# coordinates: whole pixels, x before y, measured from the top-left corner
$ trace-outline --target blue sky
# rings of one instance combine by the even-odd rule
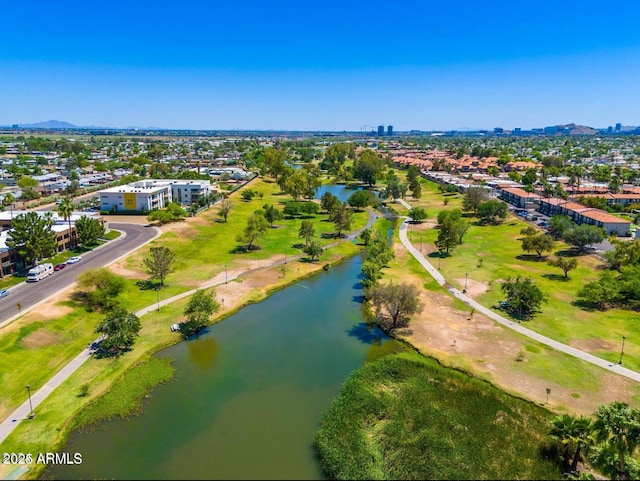
[[[475,128],[529,128],[572,122],[601,128],[611,124],[640,125],[640,3],[635,0],[603,1],[477,1],[473,2],[395,1],[217,1],[38,1],[0,1],[0,125],[29,123],[55,119],[83,125],[208,129],[359,130],[392,123],[395,130],[441,130]]]

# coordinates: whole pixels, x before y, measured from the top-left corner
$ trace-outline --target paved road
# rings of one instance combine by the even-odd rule
[[[79,263],[73,264],[36,283],[22,283],[9,289],[10,293],[7,297],[0,299],[0,329],[34,307],[46,301],[49,297],[70,286],[75,282],[78,274],[88,269],[107,265],[121,258],[159,235],[159,231],[155,227],[132,224],[118,223],[110,223],[110,228],[124,232],[121,237],[82,255],[82,259]],[[20,315],[16,306],[19,302],[22,306]]]
[[[28,399],[0,424],[0,445],[23,420],[27,420],[33,406],[34,410],[41,402],[85,362],[91,357],[94,351],[88,346],[49,380],[46,384],[31,395],[31,404]],[[271,268],[303,257],[302,255],[279,260],[269,265],[234,275],[228,276],[222,273],[199,287],[153,304],[134,313],[140,317],[151,311],[160,309],[161,307],[194,294],[197,289],[208,288],[233,280],[259,270]],[[373,210],[369,209],[368,221],[366,226],[325,247],[333,246],[341,242],[353,241],[364,228],[370,228],[377,217]],[[127,224],[110,224],[114,228],[131,227]]]
[[[521,334],[544,344],[554,349],[565,353],[638,382],[640,382],[640,373],[611,362],[561,343],[524,327],[520,324],[504,317],[499,314],[492,311],[474,300],[451,285],[447,290],[457,298],[464,302],[472,308],[499,323]],[[407,236],[408,219],[401,225],[400,232],[400,239],[405,247],[432,276],[441,285],[445,285],[446,281],[437,269],[429,263],[427,259],[412,245]],[[400,198],[400,203],[405,207],[409,209],[412,207]]]

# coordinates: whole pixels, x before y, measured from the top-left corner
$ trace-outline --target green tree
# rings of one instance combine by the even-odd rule
[[[588,246],[592,246],[594,244],[602,242],[606,236],[603,228],[593,225],[583,224],[574,227],[563,234],[563,240],[579,249],[579,250],[584,252]]]
[[[604,271],[598,280],[587,283],[577,292],[577,297],[583,300],[584,303],[595,307],[599,309],[604,309],[611,305],[616,303],[621,300],[620,284],[616,276],[610,271]]]
[[[562,215],[553,215],[549,220],[549,225],[551,229],[551,233],[554,238],[559,239],[563,237],[564,233],[571,229],[574,226],[571,220],[568,216]]]
[[[499,219],[504,219],[507,215],[507,204],[498,200],[488,200],[479,204],[477,208],[477,215],[482,223],[491,223],[493,224],[498,223]]]
[[[542,303],[547,302],[548,298],[531,278],[518,276],[514,278],[509,278],[501,284],[501,289],[506,295],[506,301],[508,304],[508,310],[513,314],[517,314],[521,319],[529,317],[541,307]]]
[[[369,196],[367,191],[363,190],[357,190],[349,197],[348,202],[349,205],[357,210],[363,209],[369,205]]]
[[[75,246],[75,244],[72,238],[72,234],[71,217],[75,206],[73,202],[70,197],[65,197],[58,206],[57,211],[58,215],[66,221],[68,225],[69,244],[68,248],[71,248]]]
[[[22,199],[29,200],[39,197],[35,189],[39,184],[37,180],[28,175],[24,175],[16,182],[22,191]]]
[[[263,155],[267,173],[275,179],[277,184],[279,178],[286,169],[287,165],[286,163],[287,155],[285,151],[274,147],[268,147],[263,150]]]
[[[412,197],[415,199],[420,199],[422,195],[422,190],[421,183],[418,181],[413,182],[415,183],[409,184],[410,189],[412,193]]]
[[[462,244],[464,235],[468,232],[469,226],[470,228],[469,222],[464,219],[461,218],[455,221],[455,223],[456,234],[457,234],[459,244]]]
[[[577,268],[577,259],[570,257],[557,257],[548,261],[548,265],[559,268],[563,271],[565,278],[568,278],[568,272]]]
[[[531,235],[525,236],[522,240],[522,250],[526,252],[536,252],[538,258],[542,258],[543,253],[547,252],[551,252],[554,246],[554,241],[551,236],[543,233],[535,235]]]
[[[361,232],[359,236],[365,246],[368,246],[371,242],[373,238],[373,233],[371,229],[370,228],[366,228],[361,231]]]
[[[99,239],[104,235],[105,229],[102,223],[97,219],[83,215],[76,221],[74,225],[78,241],[82,246],[92,246],[97,244]]]
[[[582,453],[595,443],[593,425],[591,419],[585,416],[581,416],[578,418],[568,414],[563,414],[555,417],[552,421],[552,426],[549,432],[551,436],[560,446],[563,460],[563,471],[566,473],[570,472],[576,474],[578,464],[582,458]]]
[[[386,168],[384,159],[380,154],[370,149],[365,149],[360,154],[358,158],[354,161],[353,168],[353,177],[365,183],[372,187],[380,177],[385,169]]]
[[[485,188],[477,186],[470,186],[465,190],[462,203],[462,207],[464,211],[471,211],[474,215],[478,213],[478,209],[481,203],[489,200],[489,192]]]
[[[632,455],[637,447],[640,443],[640,412],[637,408],[632,408],[624,402],[615,401],[607,405],[600,406],[596,412],[596,419],[594,423],[594,427],[596,434],[596,438],[607,445],[616,453],[618,458],[617,475],[616,479],[627,479],[626,461],[626,457]]]
[[[8,207],[12,207],[13,205],[16,201],[15,196],[10,192],[6,194],[5,194],[2,199],[2,206],[4,210]]]
[[[245,250],[249,251],[253,249],[255,242],[264,236],[269,226],[268,222],[263,215],[253,213],[247,220],[247,224],[242,233],[238,234],[236,238],[237,241],[244,245]]]
[[[317,241],[313,240],[303,249],[303,252],[309,256],[312,263],[316,261],[322,253],[323,249]]]
[[[336,231],[337,237],[341,237],[342,233],[351,229],[352,220],[352,216],[347,207],[346,203],[342,203],[339,208],[338,206],[333,213],[332,218]]]
[[[232,208],[233,204],[231,200],[226,198],[220,202],[219,206],[218,215],[222,218],[225,223],[227,222],[227,218],[229,213]]]
[[[89,311],[96,310],[104,312],[111,310],[118,306],[117,299],[118,295],[122,292],[125,286],[125,279],[104,267],[83,271],[77,278],[77,285],[78,289],[74,295]]]
[[[378,261],[374,258],[370,258],[365,260],[362,265],[361,270],[360,279],[361,277],[361,283],[364,288],[369,288],[374,286],[382,276],[381,271],[382,267]]]
[[[175,253],[165,246],[160,246],[158,247],[151,247],[148,256],[143,261],[146,271],[151,277],[160,279],[161,286],[164,286],[164,278],[174,271]]]
[[[412,220],[412,222],[419,223],[428,218],[428,216],[426,210],[422,208],[418,207],[412,207],[409,212],[409,216]]]
[[[15,249],[19,256],[24,260],[27,265],[33,265],[36,260],[46,258],[54,255],[57,249],[57,241],[55,232],[52,229],[54,222],[52,215],[48,213],[42,216],[33,211],[21,214],[13,218],[11,231],[6,242],[7,246]]]
[[[213,314],[218,311],[220,307],[218,303],[215,299],[215,290],[208,290],[197,289],[195,293],[190,298],[188,304],[184,311],[187,321],[180,323],[180,331],[184,338],[187,338],[198,333],[209,324],[210,319]]]
[[[298,235],[299,238],[305,238],[305,247],[307,247],[312,238],[315,236],[315,228],[313,222],[310,220],[302,220]]]
[[[99,345],[100,351],[110,356],[115,355],[119,355],[131,348],[139,334],[141,327],[140,319],[134,314],[121,307],[117,307],[108,313],[103,321],[96,327],[96,332],[102,334],[102,338]]]
[[[386,331],[391,331],[400,327],[405,327],[408,323],[409,317],[421,311],[423,307],[417,287],[411,284],[400,284],[391,283],[384,285],[378,284],[367,290],[367,294],[378,320]]]
[[[449,255],[449,252],[455,248],[459,244],[459,240],[456,222],[450,218],[445,218],[438,231],[438,236],[435,244],[441,254]]]
[[[274,221],[279,220],[283,218],[283,214],[275,205],[271,204],[265,204],[263,207],[264,212],[264,216],[269,223],[272,228]]]
[[[328,213],[330,213],[335,209],[340,206],[341,203],[337,196],[327,191],[321,197],[321,208]]]

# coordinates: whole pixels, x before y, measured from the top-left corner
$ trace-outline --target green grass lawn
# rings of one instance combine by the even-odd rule
[[[559,252],[568,251],[569,246],[557,241],[553,252],[542,259],[522,251],[520,230],[528,225],[510,214],[501,225],[477,225],[474,218],[468,219],[472,224],[462,243],[452,251],[450,256],[440,259],[440,269],[446,280],[463,289],[466,275],[469,283],[479,282],[486,286],[487,291],[475,299],[487,307],[496,308],[505,297],[501,290],[501,281],[517,275],[531,277],[549,298],[548,303],[542,304],[541,312],[525,323],[526,327],[566,344],[574,345],[612,362],[617,362],[620,354],[622,335],[627,336],[625,344],[625,366],[640,371],[640,326],[635,312],[619,309],[610,309],[606,311],[590,311],[581,309],[575,305],[577,291],[586,283],[597,278],[602,263],[590,256],[578,256],[578,269],[569,272],[569,278],[565,279],[562,270],[549,266],[545,258]],[[433,227],[423,230],[409,230],[409,237],[414,245],[422,243],[433,251],[438,230]],[[442,201],[434,196],[425,207],[433,213],[432,220],[441,209]],[[438,265],[438,257],[431,257],[432,264]],[[586,349],[586,345],[594,345],[593,349]],[[501,312],[505,317],[509,317],[506,312]],[[451,203],[445,208],[453,208]]]
[[[389,356],[362,366],[346,382],[326,413],[316,439],[322,465],[329,479],[560,479],[561,474],[557,466],[540,453],[548,442],[549,421],[552,414],[536,405],[508,395],[486,383],[453,369],[442,367],[436,362],[412,351]]]

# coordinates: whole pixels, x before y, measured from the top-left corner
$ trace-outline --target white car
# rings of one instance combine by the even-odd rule
[[[66,261],[66,264],[73,264],[81,261],[82,257],[80,256],[74,256],[70,258]]]

